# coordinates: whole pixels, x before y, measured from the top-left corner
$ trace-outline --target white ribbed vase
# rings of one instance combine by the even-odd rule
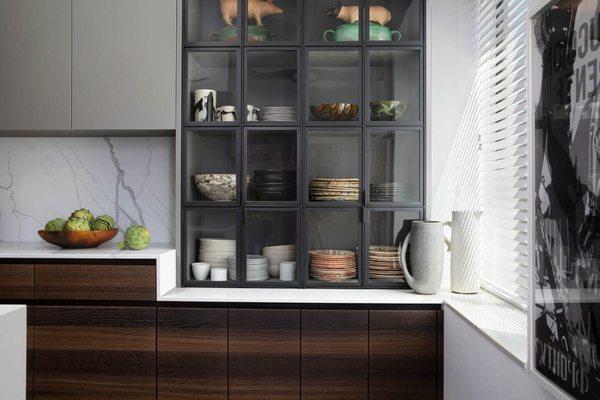
[[[482,212],[473,210],[467,210],[463,211],[453,211],[451,225],[452,229],[451,252],[451,288],[452,292],[464,294],[471,294],[478,293],[480,289],[481,269],[481,246],[480,223]]]

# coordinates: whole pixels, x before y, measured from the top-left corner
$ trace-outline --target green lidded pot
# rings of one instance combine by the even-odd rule
[[[323,39],[326,41],[342,42],[347,41],[359,41],[359,30],[360,26],[358,22],[349,24],[343,24],[338,26],[334,29],[330,29],[323,32]],[[371,22],[369,28],[369,41],[391,41],[396,34],[397,36],[395,40],[399,41],[401,37],[401,33],[398,31],[391,31],[388,27],[375,23]]]

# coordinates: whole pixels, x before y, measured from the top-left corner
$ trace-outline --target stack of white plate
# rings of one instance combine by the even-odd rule
[[[268,264],[268,259],[266,256],[256,255],[248,255],[246,259],[246,277],[247,281],[261,281],[269,279]]]
[[[236,249],[236,241],[227,239],[205,238],[199,238],[199,249],[198,258],[200,262],[205,262],[210,264],[212,268],[222,267],[221,268],[227,267],[227,259],[230,257],[235,257]]]
[[[287,261],[296,261],[296,245],[277,245],[275,246],[266,246],[262,248],[262,254],[268,258],[269,262],[269,275],[276,278],[279,277],[279,263]]]
[[[235,255],[234,257],[230,257],[227,259],[228,277],[229,280],[236,280],[236,273],[237,267]]]
[[[260,111],[260,121],[276,121],[293,122],[297,120],[297,112],[296,107],[286,106],[263,106]]]

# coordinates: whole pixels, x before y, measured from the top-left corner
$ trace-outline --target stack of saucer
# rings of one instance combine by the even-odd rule
[[[266,169],[264,170],[258,170],[254,171],[254,175],[252,181],[254,190],[257,200],[264,201],[284,201],[295,200],[296,196],[296,172],[294,171],[279,170],[275,169]]]
[[[399,182],[385,182],[387,183],[371,184],[370,187],[370,200],[373,202],[400,202],[409,200],[411,196],[411,192],[408,184]]]
[[[262,248],[262,254],[268,258],[269,262],[269,275],[276,278],[279,277],[279,265],[281,262],[292,261],[296,261],[296,245],[277,245],[275,246],[266,246]]]
[[[296,107],[286,106],[263,106],[260,112],[260,120],[263,121],[295,122],[297,119],[297,112]]]
[[[397,248],[392,246],[370,246],[369,251],[369,277],[373,279],[400,280],[404,278],[403,270],[402,270]]]
[[[359,178],[315,178],[310,181],[309,189],[310,199],[312,201],[358,201],[359,199],[360,182]]]
[[[234,255],[233,257],[229,257],[227,260],[228,278],[230,280],[236,280],[236,274],[237,268],[236,259]]]
[[[340,250],[309,250],[309,272],[311,278],[323,281],[334,282],[343,282],[357,277],[357,271],[356,254],[354,251]]]
[[[269,262],[267,256],[257,255],[248,255],[246,259],[246,277],[247,281],[261,281],[269,279],[269,273],[268,268]]]
[[[205,262],[210,264],[212,268],[227,267],[227,259],[232,256],[235,257],[236,249],[236,241],[228,239],[208,238],[199,238],[199,247],[198,258],[200,262]]]

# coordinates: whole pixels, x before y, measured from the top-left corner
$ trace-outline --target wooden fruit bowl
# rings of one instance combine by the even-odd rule
[[[98,231],[72,231],[50,232],[43,230],[38,231],[39,236],[48,243],[64,248],[76,249],[91,248],[96,247],[114,238],[118,232],[117,227],[110,230]]]

